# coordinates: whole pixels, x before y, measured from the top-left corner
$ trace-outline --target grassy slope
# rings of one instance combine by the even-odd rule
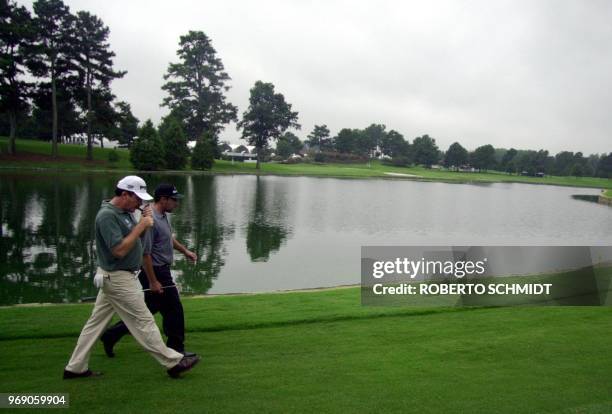
[[[3,161],[3,166],[11,166],[31,168],[57,168],[73,170],[74,169],[133,169],[129,160],[129,151],[125,149],[116,149],[119,156],[119,161],[113,164],[108,162],[108,154],[112,149],[95,147],[93,149],[93,156],[95,163],[89,163],[85,160],[86,154],[86,146],[82,145],[66,144],[58,145],[59,157],[68,157],[71,159],[65,159],[60,162],[54,161],[13,161],[7,160]],[[28,153],[28,154],[51,155],[51,146],[50,142],[31,140],[17,140],[17,152],[21,154]],[[6,154],[8,142],[6,138],[0,138],[0,153]]]
[[[358,288],[309,293],[185,299],[188,333],[188,348],[203,354],[203,362],[180,381],[168,380],[160,367],[128,337],[116,347],[118,357],[108,360],[99,345],[94,350],[90,366],[105,371],[103,378],[61,381],[61,371],[92,305],[66,305],[28,308],[18,307],[0,309],[0,344],[5,358],[0,359],[0,381],[5,392],[69,392],[73,411],[104,412],[253,412],[315,412],[380,411],[434,413],[440,412],[501,413],[524,412],[602,413],[612,411],[612,360],[609,356],[611,310],[604,307],[563,308],[416,309],[360,307]]]
[[[585,177],[556,177],[552,176],[543,178],[525,177],[496,172],[478,173],[467,173],[431,170],[419,167],[408,168],[387,166],[376,161],[369,164],[276,164],[268,163],[263,165],[259,174],[342,177],[364,178],[391,177],[385,173],[411,174],[427,180],[457,182],[515,182],[612,189],[612,180],[599,178]],[[107,161],[109,149],[94,148],[94,159],[103,163],[85,163],[76,159],[60,163],[49,161],[43,162],[11,161],[3,160],[3,166],[10,167],[78,169],[84,169],[97,170],[110,168],[129,171],[133,169],[129,161],[129,152],[125,150],[118,150],[121,160],[112,167]],[[239,173],[252,174],[257,173],[254,163],[232,163],[228,161],[217,161],[213,168],[212,173]],[[25,140],[17,140],[18,151],[39,154],[50,154],[50,144],[46,142]],[[63,144],[59,146],[61,156],[85,158],[85,146]],[[0,150],[5,151],[6,139],[0,137]]]
[[[611,189],[609,190],[608,190],[604,192],[604,196],[607,197],[612,198],[612,189]]]

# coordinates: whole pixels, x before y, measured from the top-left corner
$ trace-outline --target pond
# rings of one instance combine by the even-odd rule
[[[174,270],[184,293],[224,293],[257,292],[357,284],[360,279],[360,247],[364,245],[612,245],[612,211],[609,207],[576,199],[572,195],[596,195],[599,190],[589,189],[505,183],[485,184],[456,184],[399,180],[375,180],[239,175],[152,175],[143,175],[151,190],[160,182],[172,182],[185,196],[171,219],[177,238],[198,254],[199,260],[194,266],[176,252]],[[102,200],[111,197],[120,174],[77,174],[3,173],[0,178],[0,305],[39,302],[78,302],[81,298],[95,295],[92,278],[95,267],[93,232],[94,219]]]

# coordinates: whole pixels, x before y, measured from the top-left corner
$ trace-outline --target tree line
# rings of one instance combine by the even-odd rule
[[[421,165],[430,168],[434,165],[439,165],[454,171],[484,171],[493,170],[533,176],[540,174],[564,176],[592,176],[612,178],[612,154],[594,154],[586,157],[580,152],[563,151],[553,156],[546,150],[524,150],[495,148],[489,144],[481,146],[470,152],[458,142],[451,144],[445,152],[438,147],[435,139],[426,134],[415,138],[411,143],[400,133],[394,130],[387,131],[384,124],[372,124],[364,129],[355,129],[343,128],[332,138],[327,125],[316,125],[303,143],[293,132],[287,132],[278,139],[275,153],[284,159],[295,153],[304,152],[304,143],[316,161],[342,160],[347,161],[364,161],[374,157],[382,158],[384,163],[399,166]]]
[[[10,154],[15,154],[15,135],[52,140],[52,155],[57,157],[59,141],[76,134],[86,134],[88,147],[87,158],[92,160],[92,142],[94,135],[112,137],[133,133],[138,121],[132,115],[129,103],[116,100],[109,87],[112,80],[123,77],[126,72],[113,69],[113,54],[108,43],[109,30],[99,18],[86,11],[79,11],[75,14],[60,0],[38,0],[33,3],[33,15],[25,7],[8,0],[0,0],[0,109],[3,115],[4,129],[8,128],[9,142],[8,149]]]
[[[194,168],[210,168],[212,156],[219,156],[219,134],[229,122],[237,122],[245,140],[258,148],[258,154],[263,154],[271,141],[277,139],[289,128],[299,128],[298,115],[280,93],[275,92],[273,84],[257,81],[250,91],[249,107],[238,121],[238,108],[226,100],[230,78],[207,35],[200,31],[191,31],[180,37],[177,62],[169,64],[162,88],[167,94],[162,103],[170,112],[156,129],[149,119],[141,127],[127,102],[116,102],[110,88],[111,80],[123,77],[127,72],[113,69],[113,53],[108,42],[109,29],[100,18],[82,10],[73,15],[62,0],[36,0],[33,4],[33,15],[25,8],[10,0],[0,0],[0,132],[9,132],[8,152],[16,153],[15,136],[52,140],[52,156],[58,155],[58,143],[85,133],[87,137],[87,158],[92,160],[93,137],[115,139],[131,148],[131,159],[137,169],[181,168],[185,165],[187,140],[197,140],[191,160]]]
[[[109,29],[98,17],[82,10],[73,15],[62,0],[36,0],[33,4],[34,14],[10,0],[0,0],[0,111],[3,117],[0,128],[8,129],[10,153],[15,153],[15,135],[52,140],[52,155],[57,155],[57,142],[79,134],[87,135],[87,158],[92,159],[93,137],[114,139],[130,147],[130,159],[137,169],[183,169],[191,158],[191,168],[208,169],[220,154],[219,136],[229,122],[236,122],[242,138],[257,149],[257,166],[272,150],[271,146],[276,142],[276,153],[282,158],[301,151],[304,143],[312,150],[315,161],[359,161],[381,156],[384,162],[399,166],[420,165],[427,167],[438,165],[457,170],[468,168],[480,171],[497,170],[520,174],[543,174],[612,177],[612,153],[585,157],[582,153],[561,152],[553,156],[544,150],[537,151],[496,149],[491,145],[483,145],[470,152],[456,141],[445,151],[439,150],[435,139],[426,134],[409,141],[398,131],[386,129],[384,124],[372,124],[364,129],[342,128],[333,138],[327,125],[315,125],[303,143],[290,129],[299,130],[298,113],[272,83],[257,81],[250,90],[249,106],[238,119],[238,108],[227,100],[230,77],[207,35],[201,31],[191,31],[179,38],[178,61],[168,64],[162,88],[167,95],[160,104],[170,110],[157,127],[149,119],[140,126],[128,102],[117,101],[110,88],[112,80],[123,77],[127,72],[113,69],[113,53],[108,42]],[[197,141],[193,152],[188,151],[187,141]]]

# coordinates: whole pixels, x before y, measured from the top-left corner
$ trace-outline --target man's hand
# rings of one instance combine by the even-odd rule
[[[139,223],[135,226],[134,226],[129,234],[121,240],[121,242],[114,246],[111,251],[112,255],[117,258],[123,258],[129,253],[134,246],[134,244],[139,237],[147,230],[154,225],[154,221],[151,210],[151,207],[147,205],[143,208],[141,217]]]
[[[150,284],[150,291],[156,294],[162,294],[164,293],[162,287],[163,286],[159,283],[160,282],[156,280],[151,283]]]
[[[151,206],[147,205],[143,207],[140,222],[141,224],[142,222],[145,227],[145,228],[149,228],[153,226],[154,225],[154,221],[152,215]]]
[[[188,250],[184,253],[184,254],[186,258],[188,258],[191,262],[195,263],[197,260],[197,255],[194,253]]]

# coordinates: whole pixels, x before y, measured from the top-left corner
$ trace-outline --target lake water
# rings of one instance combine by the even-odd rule
[[[610,207],[575,198],[571,195],[596,195],[599,190],[522,184],[456,184],[393,180],[372,180],[234,175],[230,176],[191,175],[143,175],[151,190],[160,182],[173,182],[185,196],[172,218],[177,238],[198,254],[200,260],[194,265],[187,263],[178,252],[174,268],[184,293],[216,293],[255,292],[356,284],[360,282],[360,247],[364,245],[608,245],[612,245],[612,211]],[[91,280],[95,267],[93,225],[101,200],[110,198],[120,174],[80,174],[0,173],[0,304],[39,302],[73,302],[96,293]]]

